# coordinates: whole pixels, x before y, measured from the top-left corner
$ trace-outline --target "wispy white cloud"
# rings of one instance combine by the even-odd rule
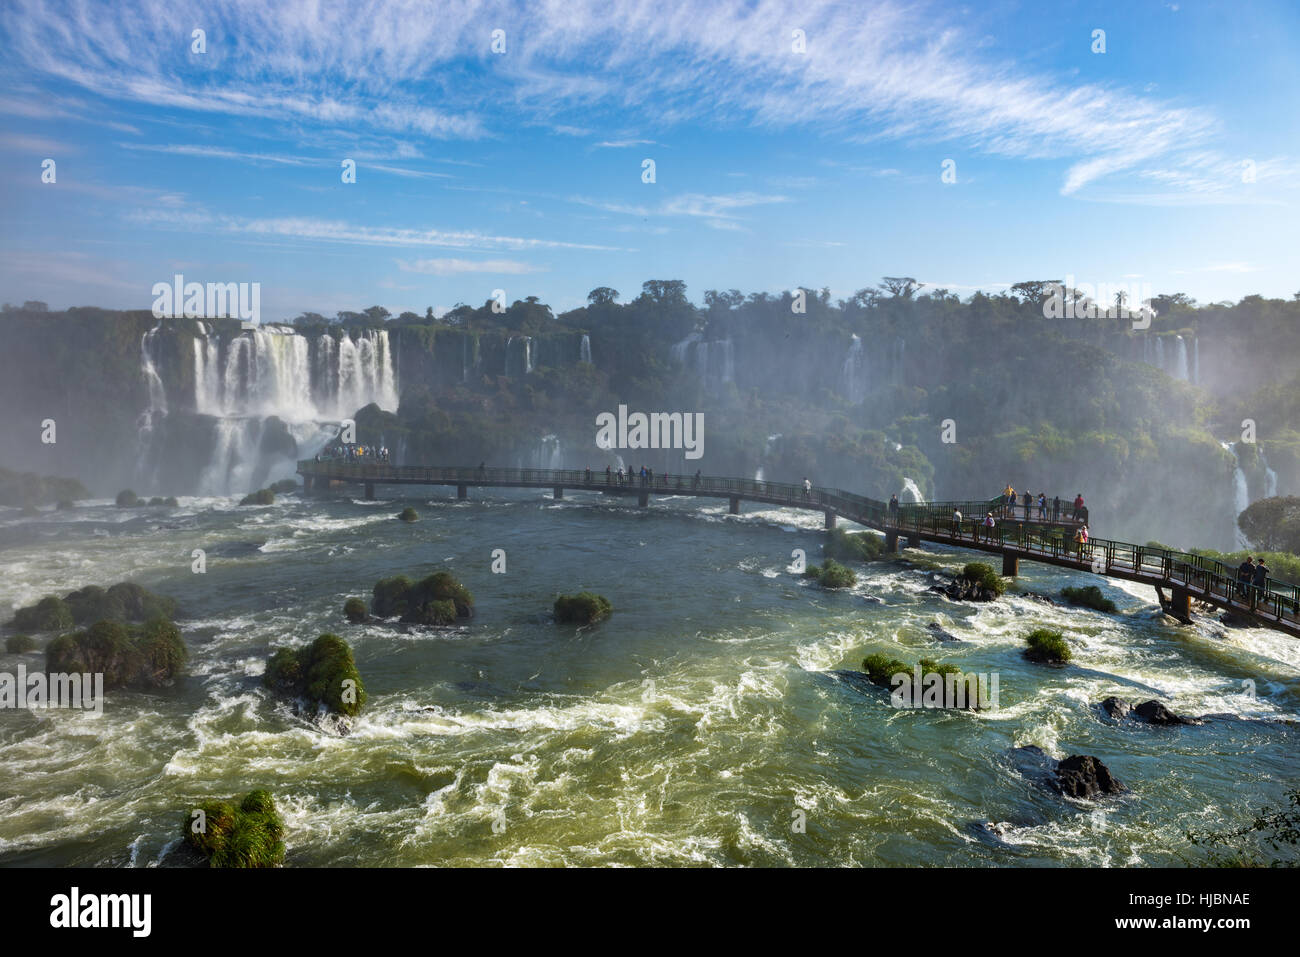
[[[441,276],[471,273],[525,274],[546,271],[542,267],[515,260],[482,260],[476,261],[457,258],[436,258],[413,261],[396,260],[402,271]]]

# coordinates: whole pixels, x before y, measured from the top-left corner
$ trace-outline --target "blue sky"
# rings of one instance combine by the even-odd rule
[[[592,287],[609,284],[631,299],[646,278],[682,278],[697,303],[707,288],[765,291],[828,286],[838,299],[887,275],[909,275],[964,295],[1026,279],[1073,277],[1081,283],[1150,283],[1154,293],[1183,291],[1204,302],[1299,291],[1300,122],[1299,6],[1293,2],[947,3],[802,2],[298,3],[49,3],[9,0],[0,14],[0,299],[148,309],[153,285],[181,271],[190,282],[261,282],[263,321],[382,304],[395,312],[482,302],[500,287],[510,300],[533,294],[560,310],[581,304]],[[342,160],[357,162],[357,183],[341,182]],[[57,182],[41,183],[41,162],[55,159]],[[656,182],[642,183],[642,160],[654,160]],[[205,30],[206,53],[192,52],[194,29]],[[493,30],[504,30],[505,53],[492,52]],[[1105,53],[1093,52],[1095,30],[1105,30]],[[942,181],[945,160],[953,160],[956,182]],[[794,30],[803,30],[807,50],[795,52]]]

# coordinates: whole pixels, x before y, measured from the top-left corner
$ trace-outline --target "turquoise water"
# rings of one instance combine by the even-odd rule
[[[192,801],[270,787],[286,816],[289,866],[406,865],[1157,865],[1197,859],[1183,832],[1246,823],[1253,808],[1278,801],[1297,770],[1295,716],[1300,702],[1300,644],[1265,630],[1228,630],[1207,616],[1188,629],[1161,618],[1151,590],[1026,563],[1006,599],[988,606],[955,605],[928,591],[932,570],[903,560],[862,567],[851,592],[826,592],[787,570],[796,547],[818,562],[821,514],[757,508],[729,517],[725,503],[657,499],[648,510],[578,492],[562,502],[521,490],[464,501],[410,494],[376,502],[290,495],[271,507],[237,508],[231,499],[182,499],[180,508],[123,511],[104,503],[23,520],[10,510],[0,520],[0,607],[128,578],[178,599],[191,658],[188,677],[161,693],[111,692],[103,713],[0,711],[0,864],[146,866],[176,863],[181,815]],[[273,647],[303,644],[327,630],[349,639],[371,699],[349,735],[314,725],[262,691],[260,674]],[[999,708],[979,713],[894,710],[886,693],[836,675],[877,650],[911,661],[924,656],[999,675]],[[449,568],[475,593],[478,615],[464,627],[434,630],[345,622],[340,606],[385,575],[422,573]],[[1004,751],[1033,743],[1054,755],[1097,754],[1132,791],[1101,806],[1063,800],[1018,775]],[[1137,701],[1158,697],[1180,714],[1226,713],[1242,719],[1172,729],[1106,724],[1092,706],[1112,693]],[[614,617],[589,629],[555,625],[548,612],[556,593],[595,590],[614,602]],[[1062,629],[1074,643],[1076,662],[1063,670],[1034,666],[1020,656],[1023,634],[1040,624]],[[1095,582],[1122,608],[1116,616],[1052,606],[1029,595]],[[930,545],[905,554],[952,569],[980,556]],[[0,655],[0,670],[41,666],[41,655]],[[207,551],[207,574],[191,573],[191,549]],[[927,624],[936,622],[962,642],[936,642]],[[422,513],[414,525],[393,518],[407,503]],[[491,573],[496,548],[506,550],[506,573]],[[975,822],[1003,822],[1001,839],[992,838]]]

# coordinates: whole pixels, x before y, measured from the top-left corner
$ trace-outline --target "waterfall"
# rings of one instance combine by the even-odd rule
[[[589,335],[585,334],[581,338],[579,352],[579,362],[591,364],[592,360],[590,341]]]
[[[224,340],[205,323],[195,323],[197,334],[192,341],[193,412],[214,418],[209,456],[199,475],[200,490],[206,494],[233,494],[252,490],[248,484],[265,480],[273,467],[291,475],[292,453],[312,455],[337,433],[337,423],[372,402],[389,411],[396,411],[398,400],[396,373],[387,330],[366,330],[335,338],[327,333],[311,339],[289,326],[259,326]],[[149,453],[156,424],[167,414],[166,392],[155,360],[158,328],[147,332],[142,347],[141,369],[149,388],[149,408],[141,415],[141,466],[157,458]],[[284,424],[269,434],[263,426],[273,416]]]
[[[1234,537],[1237,548],[1249,548],[1249,543],[1245,536],[1240,530],[1237,524],[1237,518],[1250,504],[1248,485],[1244,471],[1241,466],[1235,443],[1221,442],[1222,447],[1233,455],[1234,463],[1233,479],[1234,483],[1234,506],[1232,516],[1232,525],[1234,532]]]
[[[692,352],[695,373],[710,391],[718,391],[718,386],[735,381],[734,343],[731,338],[720,340],[704,340],[701,333],[695,332],[672,346],[671,354],[674,361],[686,365],[691,362]]]
[[[137,418],[137,475],[146,482],[152,483],[156,481],[159,461],[159,451],[156,447],[157,427],[166,418],[168,411],[165,388],[155,361],[157,335],[161,328],[161,323],[144,334],[141,340],[141,368],[148,392],[148,406]]]
[[[1264,498],[1271,498],[1277,496],[1278,492],[1278,477],[1276,471],[1269,466],[1263,448],[1259,448],[1259,457],[1260,463],[1265,473],[1265,489]]]
[[[1186,342],[1182,335],[1176,336],[1176,351],[1174,367],[1172,374],[1175,378],[1184,381],[1188,381],[1189,375],[1188,352]]]
[[[904,477],[902,490],[900,492],[900,502],[909,502],[919,504],[924,504],[925,500],[919,488],[912,478]]]
[[[1192,344],[1192,357],[1191,380],[1193,383],[1200,384],[1199,344],[1199,337],[1193,335]]]
[[[842,376],[844,393],[851,405],[857,405],[864,401],[866,392],[865,357],[862,341],[858,335],[853,334],[842,367]]]
[[[527,336],[513,336],[507,339],[505,361],[505,375],[510,376],[522,376],[531,373],[534,367],[532,349],[532,338]]]
[[[1158,335],[1155,340],[1155,365],[1162,370],[1166,371],[1165,361],[1164,338]]]
[[[550,470],[558,470],[564,467],[562,444],[556,434],[548,434],[541,437],[532,451],[530,459],[521,467]]]
[[[764,468],[760,466],[756,471],[754,477],[754,481],[759,482],[765,482],[765,472]]]

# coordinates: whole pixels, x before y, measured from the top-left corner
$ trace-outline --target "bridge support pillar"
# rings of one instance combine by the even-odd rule
[[[553,492],[553,498],[556,500],[563,500],[563,487],[554,487]]]
[[[312,476],[308,475],[303,475],[303,489],[304,493],[310,493],[312,490]]]
[[[1019,571],[1019,557],[1009,552],[1004,552],[1002,556],[1002,576],[1007,577],[1018,577]]]
[[[364,485],[364,497],[368,500],[375,500],[375,488],[373,482],[366,482]]]
[[[643,491],[638,494],[638,505],[645,508],[648,504],[649,498],[649,493],[644,491]]]
[[[921,544],[921,540],[919,536],[912,535],[907,537],[907,547],[912,548],[918,548]]]
[[[729,502],[729,510],[730,514],[736,515],[740,514],[740,496],[731,496]]]
[[[457,496],[458,500],[466,500],[468,496],[468,487],[464,484],[458,484],[457,489]]]
[[[836,528],[837,517],[835,513],[830,511],[825,511],[825,520],[824,527],[828,530]]]
[[[1167,611],[1170,615],[1182,623],[1191,624],[1191,597],[1189,592],[1182,588],[1175,586],[1172,591]]]
[[[887,532],[885,536],[885,551],[889,553],[897,553],[899,550],[899,537],[897,533],[891,532]]]

